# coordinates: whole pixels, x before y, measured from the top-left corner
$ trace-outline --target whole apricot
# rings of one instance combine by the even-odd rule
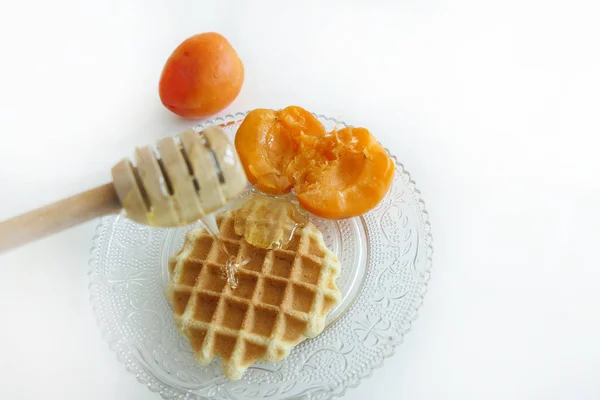
[[[221,111],[234,101],[241,89],[244,78],[244,67],[237,53],[225,37],[217,33],[210,32],[195,35],[187,39],[178,46],[168,59],[163,69],[159,85],[159,95],[164,106],[177,115],[188,118],[200,118],[210,116]]]

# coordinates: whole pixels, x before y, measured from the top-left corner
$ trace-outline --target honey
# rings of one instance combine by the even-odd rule
[[[237,270],[248,263],[249,259],[236,260],[236,257],[230,253],[220,235],[215,216],[213,213],[202,217],[200,220],[203,224],[206,230],[213,238],[227,258],[223,272],[223,276],[226,280],[228,285],[233,289],[237,288],[238,283]]]
[[[293,238],[295,230],[305,225],[308,221],[308,213],[301,209],[297,203],[293,202],[290,196],[282,197],[276,197],[254,192],[250,192],[244,196],[242,205],[234,211],[235,215],[235,221],[234,228],[237,234],[243,236],[247,242],[257,247],[268,249],[285,247]]]
[[[285,248],[293,238],[296,230],[308,223],[308,213],[302,209],[291,195],[283,196],[271,196],[252,190],[243,195],[232,204],[231,209],[234,215],[234,227],[236,234],[242,236],[246,242],[259,248],[268,249]],[[208,232],[212,235],[228,258],[224,271],[224,276],[232,289],[237,288],[237,270],[248,263],[250,259],[237,259],[229,253],[225,244],[220,237],[215,216],[212,214],[204,216],[201,220]]]

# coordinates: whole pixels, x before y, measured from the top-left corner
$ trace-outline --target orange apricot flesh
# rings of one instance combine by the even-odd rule
[[[339,219],[353,217],[364,214],[376,206],[383,198],[391,186],[395,169],[394,164],[386,151],[367,129],[347,127],[327,133],[321,123],[309,112],[297,106],[292,106],[279,111],[260,109],[250,112],[236,134],[235,145],[249,180],[260,190],[273,194],[284,194],[294,189],[301,205],[317,216],[330,219]]]

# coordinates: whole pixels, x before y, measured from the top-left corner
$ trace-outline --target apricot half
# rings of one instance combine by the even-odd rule
[[[332,132],[323,142],[318,145],[315,153],[310,152],[302,153],[297,157],[294,172],[297,177],[295,189],[299,202],[305,209],[318,216],[330,219],[339,219],[359,216],[374,208],[388,192],[395,171],[394,164],[385,150],[365,128],[345,128]]]
[[[348,127],[326,133],[324,126],[311,114],[298,106],[292,106],[280,111],[261,109],[250,112],[236,134],[235,145],[249,180],[259,189],[272,194],[282,194],[294,189],[301,205],[310,212],[323,218],[338,219],[353,217],[366,213],[381,201],[391,186],[395,169],[394,164],[386,151],[367,129]]]
[[[319,137],[325,135],[325,128],[311,113],[299,107],[291,106],[280,111],[261,109],[257,109],[249,113],[244,120],[238,130],[235,139],[235,145],[248,178],[256,187],[265,192],[273,194],[282,194],[290,191],[294,185],[287,168],[298,152],[301,146],[302,137]]]

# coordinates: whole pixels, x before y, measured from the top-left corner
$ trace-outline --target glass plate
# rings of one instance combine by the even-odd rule
[[[121,362],[143,383],[166,399],[280,399],[300,397],[313,400],[342,395],[348,387],[355,387],[388,357],[409,329],[424,296],[431,266],[432,240],[427,213],[419,192],[403,166],[392,156],[396,164],[395,177],[389,193],[375,209],[361,217],[337,221],[315,218],[311,219],[323,234],[327,246],[338,255],[342,265],[342,272],[337,282],[344,298],[328,318],[328,325],[321,334],[296,346],[287,358],[278,363],[258,363],[248,369],[240,381],[230,382],[220,373],[220,361],[216,360],[206,367],[195,364],[191,348],[186,339],[179,335],[172,321],[172,311],[162,292],[168,278],[167,263],[169,256],[181,247],[185,233],[190,227],[171,229],[151,228],[134,223],[121,216],[103,218],[96,230],[91,251],[89,287],[92,305],[104,337]],[[245,112],[205,122],[195,129],[200,130],[207,125],[221,125],[233,138]],[[317,115],[328,131],[335,127],[345,127],[345,123]]]

